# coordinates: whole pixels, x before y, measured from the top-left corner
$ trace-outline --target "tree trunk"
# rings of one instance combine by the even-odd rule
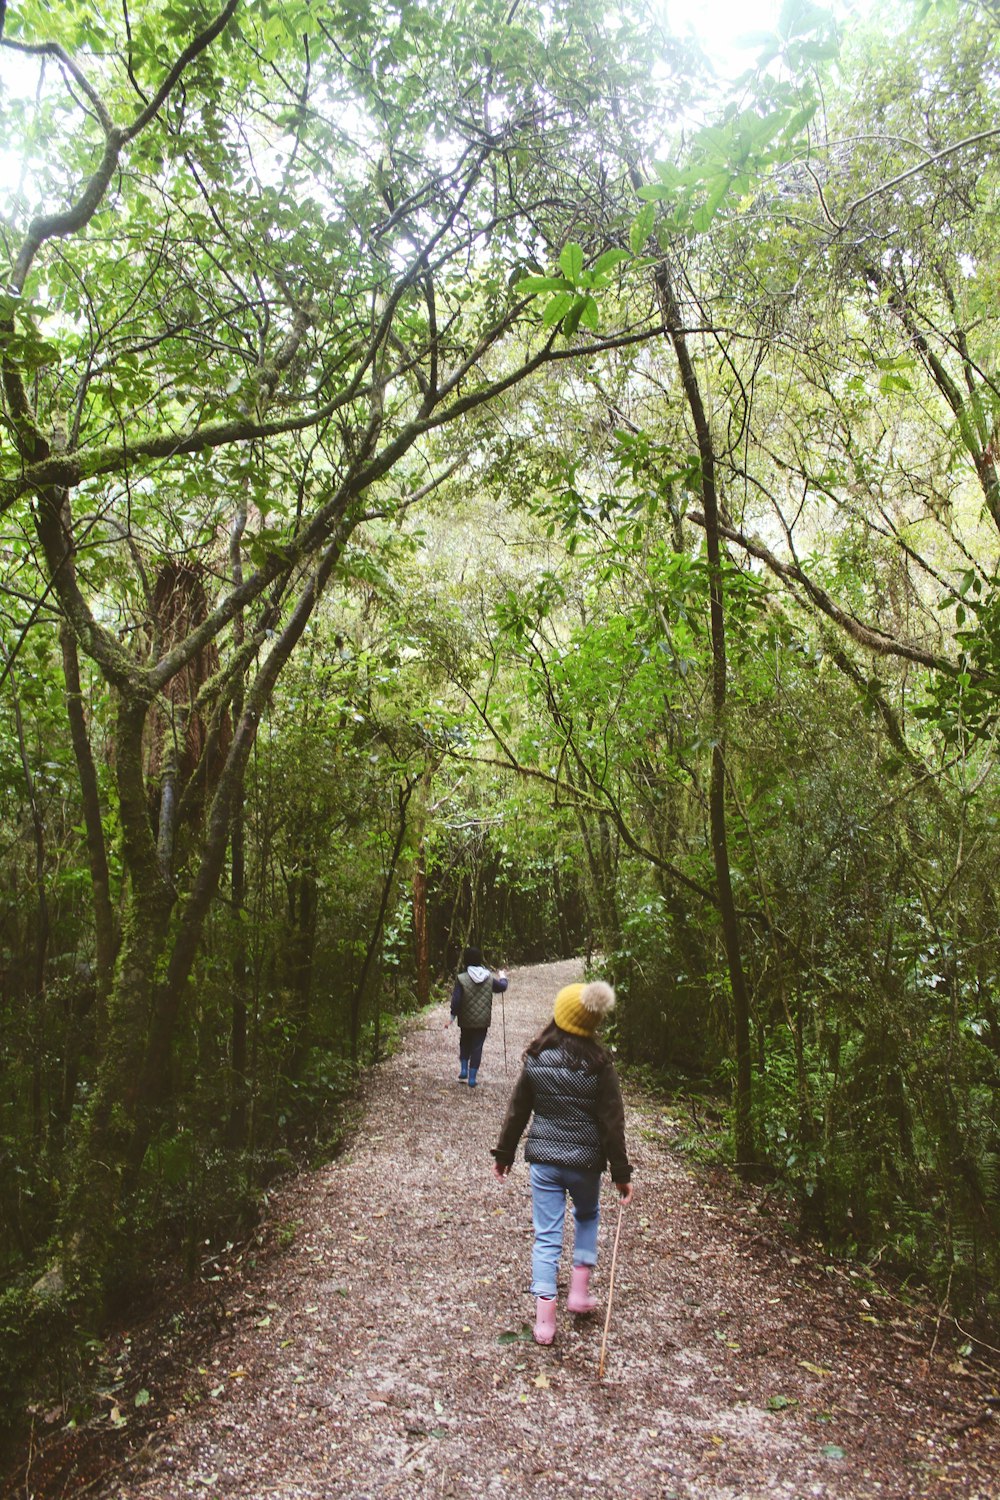
[[[357,1066],[359,1053],[360,1011],[366,985],[379,944],[394,883],[400,856],[405,842],[408,827],[406,811],[414,786],[414,782],[406,781],[400,786],[398,794],[398,810],[399,821],[393,847],[384,877],[379,908],[363,961],[361,971],[352,997],[350,1010],[351,1026],[351,1061]]]
[[[424,842],[421,838],[416,855],[412,880],[413,926],[414,951],[416,974],[416,988],[418,1003],[423,1007],[429,1003],[430,993],[429,937],[428,928],[427,883]]]
[[[310,1033],[310,1006],[318,913],[318,884],[316,871],[309,863],[293,871],[287,881],[288,927],[285,941],[283,966],[289,998],[286,1017],[291,1024],[293,1043],[288,1067],[291,1076],[297,1077],[312,1040]]]
[[[712,657],[712,701],[713,735],[709,797],[710,828],[716,883],[731,990],[736,1063],[735,1114],[736,1165],[741,1172],[752,1172],[757,1160],[752,1117],[752,1066],[749,998],[742,959],[739,922],[733,893],[729,860],[725,794],[727,729],[726,717],[727,679],[725,607],[714,447],[709,423],[667,267],[662,261],[655,276],[665,321],[676,355],[681,381],[696,432],[701,470],[701,488],[708,558]]]
[[[228,1139],[235,1149],[246,1145],[248,1083],[247,1072],[247,988],[249,969],[247,950],[245,850],[244,806],[241,796],[234,811],[230,848],[231,854],[232,976],[232,1005],[230,1047],[230,1065],[231,1073]]]
[[[95,938],[96,996],[96,1030],[99,1046],[105,1034],[107,1018],[107,1002],[111,987],[116,944],[115,929],[107,855],[97,777],[84,711],[76,638],[65,623],[60,633],[65,684],[65,703],[80,787],[91,884]]]
[[[31,1107],[32,1134],[37,1148],[43,1135],[42,1060],[45,1053],[44,1020],[44,1004],[50,923],[45,871],[46,853],[44,824],[38,802],[25,733],[17,682],[12,666],[8,661],[8,678],[11,688],[16,733],[26,793],[31,815],[35,855],[35,888],[36,912],[30,1024],[32,1064]]]
[[[341,553],[349,528],[345,527],[330,544],[253,683],[213,797],[200,860],[170,943],[170,918],[177,898],[173,885],[164,878],[150,821],[143,772],[143,731],[152,695],[120,676],[116,760],[125,865],[129,873],[128,905],[120,958],[109,1003],[107,1043],[81,1140],[75,1155],[63,1219],[64,1238],[69,1245],[67,1278],[91,1306],[109,1282],[120,1279],[121,1264],[128,1255],[131,1201],[169,1083],[173,1034],[210,907],[216,894],[229,843],[233,813],[260,718],[281,671],[303,631]]]
[[[102,1294],[111,1266],[117,1279],[128,1252],[126,1166],[134,1154],[134,1142],[141,1105],[143,1062],[150,1028],[154,977],[162,967],[175,892],[161,877],[144,792],[142,764],[142,735],[147,705],[127,702],[123,696],[119,703],[116,740],[116,765],[126,858],[130,876],[122,946],[108,1008],[106,1041],[82,1136],[75,1153],[63,1221],[65,1233],[71,1244],[69,1279],[88,1301]]]
[[[230,1048],[230,1109],[228,1127],[228,1140],[235,1149],[246,1145],[248,1081],[247,1074],[247,988],[249,969],[247,946],[245,844],[245,796],[242,784],[233,809],[230,843],[232,936],[232,1006]],[[232,584],[238,590],[243,582],[241,545],[248,515],[245,489],[239,498],[231,532],[229,552]],[[233,698],[232,713],[236,723],[242,719],[245,703],[245,685],[242,672]],[[238,654],[245,641],[244,611],[240,608],[234,616],[233,626],[234,645]]]
[[[288,621],[261,667],[249,692],[242,717],[234,729],[233,740],[217,784],[207,822],[200,863],[181,916],[163,981],[156,986],[148,1044],[143,1069],[143,1121],[133,1140],[135,1151],[130,1170],[136,1174],[149,1139],[157,1106],[163,1098],[163,1084],[167,1076],[174,1029],[201,940],[205,922],[218,889],[231,832],[233,810],[242,794],[246,765],[256,737],[257,728],[281,672],[303,632],[341,554],[350,529],[346,524],[326,551],[311,579],[306,583]]]

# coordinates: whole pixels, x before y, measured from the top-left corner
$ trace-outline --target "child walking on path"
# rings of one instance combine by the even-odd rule
[[[572,1313],[590,1313],[596,1305],[588,1283],[597,1258],[601,1174],[607,1164],[624,1206],[632,1200],[631,1168],[626,1155],[623,1103],[618,1079],[609,1054],[593,1035],[600,1021],[615,1004],[614,990],[603,981],[570,984],[557,992],[553,1018],[525,1049],[523,1069],[511,1097],[496,1148],[493,1173],[501,1182],[509,1175],[525,1125],[532,1118],[524,1153],[530,1167],[534,1232],[531,1291],[536,1298],[535,1341],[547,1345],[554,1341],[556,1318],[557,1272],[561,1255],[567,1193],[573,1202],[574,1232],[573,1262],[567,1306]]]
[[[460,1031],[460,1070],[458,1081],[468,1083],[469,1088],[475,1088],[484,1045],[492,1017],[492,995],[506,991],[509,982],[504,971],[500,970],[494,975],[491,970],[483,965],[481,951],[471,945],[464,950],[462,971],[458,974],[452,994],[448,1026],[457,1018]]]

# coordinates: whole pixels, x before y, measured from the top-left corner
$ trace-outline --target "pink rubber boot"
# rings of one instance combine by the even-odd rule
[[[547,1346],[552,1344],[555,1336],[556,1318],[556,1298],[536,1297],[536,1316],[533,1331],[533,1337],[536,1343]]]
[[[572,1269],[567,1304],[568,1310],[576,1314],[584,1314],[592,1312],[597,1304],[595,1298],[590,1294],[589,1285],[592,1268],[586,1265],[575,1265]]]

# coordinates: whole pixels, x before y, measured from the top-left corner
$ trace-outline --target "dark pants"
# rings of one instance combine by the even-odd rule
[[[459,1049],[460,1061],[468,1064],[471,1070],[478,1070],[481,1060],[484,1043],[489,1029],[481,1026],[481,1028],[460,1028],[460,1044]]]

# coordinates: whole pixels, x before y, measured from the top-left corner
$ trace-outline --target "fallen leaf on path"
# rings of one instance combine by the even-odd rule
[[[501,1345],[508,1345],[518,1341],[526,1341],[531,1339],[531,1332],[527,1324],[522,1324],[521,1329],[517,1331],[506,1331],[498,1335],[497,1342]]]

